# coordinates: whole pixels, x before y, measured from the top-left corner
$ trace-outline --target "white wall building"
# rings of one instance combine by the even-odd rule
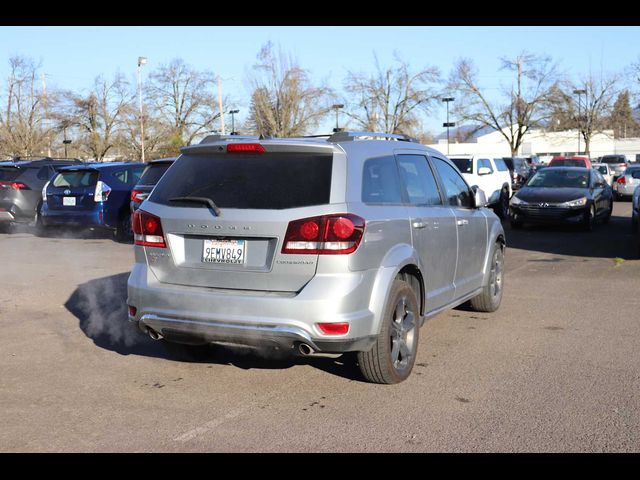
[[[522,156],[537,155],[541,157],[557,155],[576,155],[578,151],[578,130],[569,130],[557,132],[546,132],[542,130],[531,130],[525,135],[518,154]],[[478,154],[500,156],[511,156],[511,151],[508,143],[500,132],[495,131],[478,137],[475,142],[465,143],[450,143],[448,149],[450,155],[467,155]],[[628,160],[636,161],[636,154],[640,154],[640,138],[614,139],[613,129],[593,135],[590,145],[590,157],[597,157],[607,154],[619,153],[627,155]],[[442,139],[436,144],[428,145],[447,155],[447,139]],[[584,139],[580,136],[580,153],[584,154]]]

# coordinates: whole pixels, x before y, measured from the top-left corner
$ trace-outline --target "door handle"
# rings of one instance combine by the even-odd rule
[[[464,219],[460,219],[458,220],[457,221],[457,225],[460,226],[468,225],[468,220]]]
[[[424,222],[420,221],[416,221],[412,223],[412,227],[416,229],[421,229],[426,227],[428,225]]]

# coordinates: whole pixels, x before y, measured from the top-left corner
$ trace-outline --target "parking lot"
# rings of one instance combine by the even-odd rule
[[[355,369],[338,358],[300,358],[276,361],[248,351],[217,348],[206,362],[189,363],[172,360],[158,343],[138,332],[126,321],[126,282],[133,259],[133,247],[100,234],[71,232],[38,238],[27,225],[0,237],[0,357],[0,451],[245,451],[368,451],[418,452],[433,451],[638,451],[640,447],[640,329],[639,314],[640,268],[630,234],[631,203],[616,201],[611,222],[587,233],[564,227],[542,227],[513,231],[505,224],[507,239],[505,291],[501,308],[493,314],[475,313],[463,307],[436,316],[421,330],[418,360],[411,377],[400,385],[384,386],[364,383]]]

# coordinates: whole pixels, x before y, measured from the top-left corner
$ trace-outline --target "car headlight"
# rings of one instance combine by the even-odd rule
[[[526,204],[528,203],[520,199],[516,196],[513,196],[511,199],[511,204],[514,205]]]
[[[561,206],[566,207],[578,207],[583,206],[587,204],[587,197],[583,197],[578,199],[562,203]]]

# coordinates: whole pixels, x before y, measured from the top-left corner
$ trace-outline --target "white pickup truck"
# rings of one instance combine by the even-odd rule
[[[480,189],[484,191],[488,204],[501,219],[505,219],[508,217],[509,201],[512,194],[511,182],[511,178],[509,170],[503,159],[497,156],[479,155],[468,155],[466,156],[451,156],[449,157],[456,165],[469,185],[472,186],[477,185]]]

